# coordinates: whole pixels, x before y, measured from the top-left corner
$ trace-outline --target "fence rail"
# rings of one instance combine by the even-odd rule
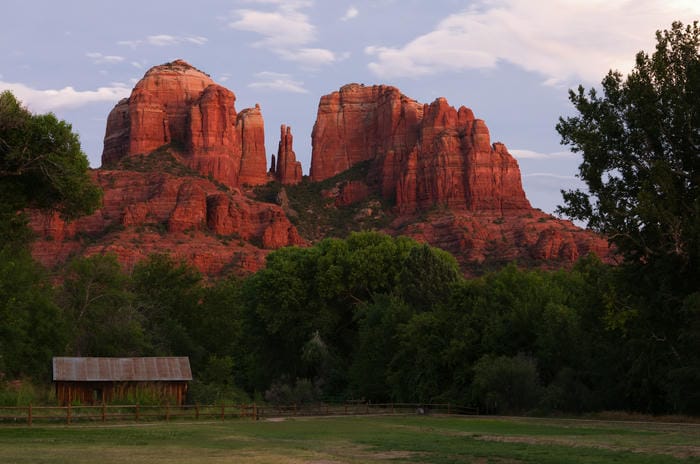
[[[246,419],[257,420],[263,418],[307,416],[343,416],[389,414],[447,414],[451,415],[478,414],[478,409],[449,404],[384,403],[348,402],[346,403],[321,403],[297,405],[263,405],[251,404],[185,405],[181,406],[163,405],[110,405],[24,406],[16,407],[0,406],[0,423],[7,423],[21,424],[30,426],[36,422],[47,423],[63,423],[67,424],[93,422],[135,422],[213,419],[221,420],[232,419]]]

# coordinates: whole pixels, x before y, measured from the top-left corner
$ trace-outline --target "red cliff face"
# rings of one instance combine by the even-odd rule
[[[293,150],[293,138],[290,127],[282,124],[280,132],[280,139],[277,156],[272,158],[272,163],[271,171],[277,181],[286,185],[295,185],[301,182],[302,178],[302,170],[301,163],[296,160],[296,156]]]
[[[488,129],[482,121],[474,118],[472,111],[462,106],[458,111],[441,97],[429,105],[422,105],[406,97],[393,87],[350,84],[331,94],[321,98],[317,119],[312,136],[312,154],[311,177],[316,181],[325,179],[345,170],[361,161],[371,160],[380,180],[382,195],[388,199],[395,199],[398,210],[405,214],[439,205],[458,210],[491,210],[498,211],[531,209],[521,185],[520,172],[516,161],[502,144],[491,145]]]
[[[519,166],[502,143],[491,143],[489,131],[484,121],[475,118],[473,112],[464,106],[456,109],[440,97],[430,104],[422,105],[404,95],[395,87],[351,84],[321,98],[312,137],[312,155],[311,176],[314,181],[327,179],[363,161],[371,163],[368,182],[384,199],[395,202],[395,219],[385,230],[394,235],[407,235],[451,252],[465,268],[490,263],[504,263],[516,260],[523,264],[537,263],[554,268],[572,262],[591,251],[606,259],[610,259],[610,249],[605,239],[532,208],[523,191]],[[335,205],[339,207],[361,201],[367,196],[367,184],[338,184],[334,190],[325,192],[335,198]]]
[[[119,102],[108,116],[102,160],[104,166],[109,167],[126,157],[138,154],[147,154],[165,145],[181,156],[183,162],[195,170],[232,188],[244,185],[259,185],[267,181],[264,139],[264,123],[258,106],[237,113],[234,106],[236,97],[231,91],[217,84],[207,75],[181,60],[151,68],[136,85],[130,97]]]
[[[101,210],[68,224],[55,214],[32,213],[30,222],[38,237],[32,246],[35,258],[49,267],[60,266],[72,256],[112,252],[127,268],[152,253],[167,253],[190,262],[206,275],[260,270],[270,250],[285,246],[307,244],[284,212],[302,217],[289,207],[289,199],[280,202],[283,206],[255,201],[246,185],[260,185],[273,178],[289,186],[302,181],[301,166],[294,153],[291,129],[282,125],[278,151],[268,175],[264,142],[264,123],[259,106],[236,112],[234,93],[213,82],[209,76],[180,60],[150,69],[128,98],[118,103],[109,115],[104,143],[103,167],[91,173],[105,193]],[[591,251],[608,260],[611,254],[605,239],[532,208],[523,192],[518,164],[502,143],[491,143],[488,127],[466,107],[453,108],[443,97],[424,105],[405,96],[395,87],[351,84],[321,99],[312,135],[311,179],[318,182],[366,162],[319,193],[325,197],[319,217],[331,210],[337,220],[345,213],[355,229],[379,228],[392,235],[407,235],[453,253],[467,273],[479,274],[479,269],[515,260],[524,265],[560,267]],[[316,227],[315,240],[335,229]],[[304,209],[306,220],[314,221],[314,208]]]
[[[244,196],[239,190],[223,191],[210,181],[199,177],[179,177],[163,172],[112,171],[101,169],[93,172],[93,177],[104,191],[103,207],[91,215],[67,224],[55,214],[31,214],[31,225],[39,237],[32,246],[35,259],[50,267],[59,265],[75,254],[115,253],[122,264],[129,267],[152,253],[166,253],[189,261],[206,274],[215,275],[227,269],[234,271],[256,271],[264,265],[264,259],[270,250],[289,245],[301,245],[305,243],[279,206],[255,201]]]

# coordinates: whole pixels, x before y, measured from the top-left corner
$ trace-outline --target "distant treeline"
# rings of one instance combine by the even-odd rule
[[[249,277],[206,282],[194,268],[163,255],[153,255],[126,274],[111,255],[75,259],[68,267],[60,285],[51,286],[47,273],[26,253],[4,249],[0,260],[0,368],[5,381],[17,378],[49,383],[51,356],[134,356],[189,355],[196,380],[191,388],[192,400],[212,401],[233,395],[263,398],[272,402],[300,403],[321,399],[414,402],[449,402],[475,406],[492,413],[563,412],[578,413],[597,410],[630,410],[657,413],[700,413],[698,293],[683,296],[674,314],[663,314],[663,308],[645,307],[647,287],[629,279],[630,269],[603,264],[593,256],[582,259],[569,271],[520,270],[515,264],[478,279],[463,279],[452,255],[408,239],[367,232],[352,234],[348,239],[327,239],[310,248],[284,248],[270,254],[265,268]]]

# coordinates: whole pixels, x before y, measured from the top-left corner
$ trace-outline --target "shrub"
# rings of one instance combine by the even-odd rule
[[[520,355],[514,357],[485,355],[474,366],[474,378],[472,384],[473,397],[487,413],[523,413],[535,407],[538,403],[541,395],[541,390],[536,365],[533,359]]]

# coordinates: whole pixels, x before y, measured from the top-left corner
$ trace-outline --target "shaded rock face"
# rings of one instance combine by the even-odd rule
[[[301,182],[302,178],[302,167],[300,162],[296,161],[296,155],[293,149],[293,137],[291,131],[291,127],[282,124],[280,131],[280,141],[279,143],[277,157],[272,156],[271,172],[276,180],[285,185],[295,185]]]
[[[149,153],[167,144],[181,156],[183,162],[193,169],[232,188],[244,185],[257,185],[267,182],[266,163],[266,153],[264,143],[264,124],[259,106],[236,113],[234,92],[217,84],[207,75],[181,60],[151,68],[136,85],[130,97],[119,102],[108,116],[102,159],[103,166],[108,167],[115,165],[121,159],[132,155]]]
[[[508,152],[503,144],[491,144],[488,129],[482,120],[475,119],[471,110],[461,106],[457,111],[442,97],[427,106],[406,97],[395,87],[349,84],[334,92],[321,98],[312,136],[312,160],[310,176],[315,181],[327,179],[363,161],[372,160],[382,197],[395,201],[400,213],[410,213],[440,205],[457,210],[481,211],[488,210],[499,211],[531,209],[522,187],[518,163]]]
[[[306,244],[279,206],[251,200],[238,190],[224,191],[207,179],[196,177],[179,177],[160,172],[114,171],[101,169],[92,172],[94,180],[104,189],[103,207],[93,214],[67,224],[56,214],[33,213],[29,224],[39,236],[33,245],[33,256],[48,268],[62,264],[75,254],[86,255],[105,253],[115,253],[122,264],[129,268],[152,253],[167,253],[190,262],[206,275],[215,275],[227,270],[246,272],[259,270],[264,264],[265,256],[273,249],[290,245]]]

